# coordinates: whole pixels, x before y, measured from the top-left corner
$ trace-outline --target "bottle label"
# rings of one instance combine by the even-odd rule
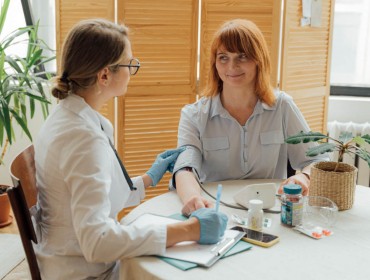
[[[303,203],[301,202],[295,203],[288,201],[284,203],[282,203],[281,210],[281,222],[288,225],[293,226],[295,226],[301,224],[302,220]]]
[[[262,229],[262,215],[254,215],[256,216],[252,216],[250,220],[251,222],[249,226],[249,228],[254,230],[261,231]]]

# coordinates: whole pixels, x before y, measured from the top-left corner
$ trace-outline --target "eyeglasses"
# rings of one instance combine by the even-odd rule
[[[118,64],[119,67],[128,67],[129,69],[130,75],[135,75],[138,71],[140,67],[140,63],[138,59],[134,58],[130,60],[129,64]]]

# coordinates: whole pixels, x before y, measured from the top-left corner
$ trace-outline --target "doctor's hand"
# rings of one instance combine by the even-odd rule
[[[176,149],[168,150],[158,155],[155,161],[151,167],[146,173],[151,178],[152,182],[151,186],[156,186],[166,172],[167,171],[173,172],[171,171],[173,171],[174,163],[175,163],[178,156],[178,155],[186,149],[185,147],[183,147]]]
[[[213,204],[201,196],[199,195],[195,195],[191,197],[190,198],[184,205],[182,209],[182,214],[187,217],[190,216],[191,213],[198,209],[203,208],[213,208]]]
[[[222,237],[226,228],[228,219],[224,213],[215,211],[214,209],[201,208],[195,211],[191,214],[190,218],[194,217],[197,218],[200,224],[200,237],[197,243],[204,244],[213,244],[218,242]]]
[[[278,190],[278,193],[281,194],[283,193],[283,186],[289,184],[297,184],[301,186],[302,188],[302,195],[307,196],[309,192],[310,179],[304,173],[300,173],[298,174],[297,174],[288,178],[280,184],[280,186]]]

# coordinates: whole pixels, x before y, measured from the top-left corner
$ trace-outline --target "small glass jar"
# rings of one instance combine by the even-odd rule
[[[295,184],[288,184],[283,187],[284,192],[281,197],[281,222],[286,225],[290,226],[294,226],[302,224],[303,205],[302,186]]]

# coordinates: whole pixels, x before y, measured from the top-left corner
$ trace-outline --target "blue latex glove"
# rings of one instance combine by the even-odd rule
[[[199,220],[200,226],[200,238],[198,243],[203,244],[213,244],[218,242],[224,234],[227,224],[228,219],[226,215],[221,212],[217,212],[213,209],[209,208],[200,208],[192,213],[189,217],[195,217]]]
[[[176,149],[168,150],[158,155],[155,161],[151,167],[151,168],[145,173],[149,175],[152,180],[152,186],[156,186],[166,172],[167,171],[168,171],[172,172],[173,170],[174,165],[179,154],[185,150],[187,148],[183,147]]]

